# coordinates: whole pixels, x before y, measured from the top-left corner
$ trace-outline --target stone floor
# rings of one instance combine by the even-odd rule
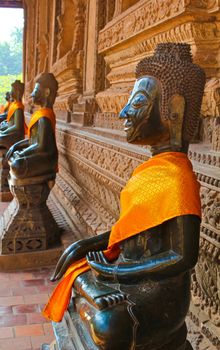
[[[41,312],[54,286],[49,280],[53,267],[46,267],[38,269],[16,272],[0,272],[0,350],[40,350],[43,343],[51,343],[54,338],[52,327],[50,322],[45,319],[41,314]],[[7,206],[9,203],[0,203],[0,215]]]
[[[30,349],[39,350],[43,342],[44,343],[51,343],[54,338],[53,331],[50,323],[41,315],[41,311],[49,296],[54,286],[49,280],[53,268],[46,267],[36,270],[30,270],[23,272],[14,272],[0,273],[0,350],[28,350]]]

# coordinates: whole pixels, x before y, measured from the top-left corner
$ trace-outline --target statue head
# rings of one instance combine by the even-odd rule
[[[10,100],[10,93],[8,90],[5,95],[5,100],[9,102]]]
[[[37,80],[33,91],[31,95],[32,98],[34,103],[45,107],[50,107],[51,109],[53,105],[57,94],[58,87],[58,83],[53,74],[51,73],[42,73],[38,79]]]
[[[167,43],[158,45],[153,56],[145,58],[139,62],[136,68],[136,75],[137,79],[128,102],[120,113],[120,118],[126,119],[125,124],[125,130],[127,134],[127,141],[132,143],[149,145],[155,147],[163,147],[172,150],[187,150],[188,144],[194,136],[197,130],[199,122],[201,104],[205,82],[205,75],[203,70],[198,65],[193,64],[190,49],[190,45],[184,44]]]
[[[21,101],[24,93],[24,87],[25,87],[24,83],[23,83],[19,80],[15,80],[15,82],[11,84],[11,89],[10,96],[11,94],[11,99],[17,101]]]

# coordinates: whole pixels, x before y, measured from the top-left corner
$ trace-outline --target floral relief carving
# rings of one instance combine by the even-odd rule
[[[108,25],[105,29],[100,32],[99,39],[98,47],[100,52],[110,47],[123,40],[127,39],[135,34],[156,24],[161,21],[174,16],[182,12],[185,8],[184,1],[178,0],[168,0],[161,2],[156,1],[158,0],[151,0],[143,3],[138,7],[131,13],[121,19],[117,22],[113,21],[114,24]]]

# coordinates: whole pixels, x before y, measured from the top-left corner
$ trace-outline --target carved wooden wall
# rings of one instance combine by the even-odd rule
[[[201,228],[201,250],[199,262],[193,276],[193,306],[191,316],[194,322],[202,324],[203,332],[196,348],[201,349],[204,336],[215,350],[220,344],[218,338],[220,326],[220,272],[219,268],[220,252],[220,53],[220,0],[81,0],[27,0],[26,4],[27,10],[26,57],[26,98],[33,87],[34,80],[39,73],[48,70],[54,73],[59,82],[59,93],[55,107],[57,115],[57,139],[59,150],[59,173],[54,192],[73,221],[81,227],[82,235],[94,235],[109,229],[119,215],[119,193],[135,167],[149,157],[148,149],[127,145],[121,124],[117,116],[122,106],[126,103],[134,81],[134,70],[138,61],[146,56],[151,55],[158,42],[185,42],[190,43],[195,62],[199,63],[206,71],[207,81],[202,108],[200,131],[196,143],[190,146],[189,155],[202,186],[201,190],[203,210],[203,220]]]

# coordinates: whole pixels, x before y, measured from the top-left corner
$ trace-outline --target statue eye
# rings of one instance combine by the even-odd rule
[[[136,95],[133,100],[131,104],[133,106],[131,107],[137,108],[141,107],[147,103],[147,99],[146,96],[145,96],[141,94],[137,95]]]

